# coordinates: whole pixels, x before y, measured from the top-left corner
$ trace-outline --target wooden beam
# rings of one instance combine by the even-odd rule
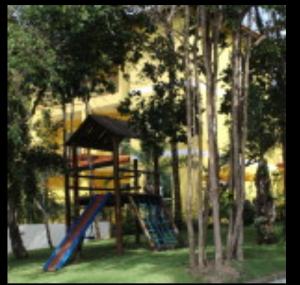
[[[120,186],[119,173],[119,141],[117,137],[113,137],[113,170],[114,178],[115,198],[116,202],[115,205],[115,209],[116,231],[116,239],[117,253],[120,255],[124,254],[123,253],[123,246],[122,225],[122,221],[121,200]]]
[[[110,180],[114,179],[114,176],[102,176],[86,175],[77,175],[78,178],[82,178],[103,180]],[[133,175],[125,175],[127,176],[122,176],[118,178],[120,179],[128,179],[136,177]]]
[[[113,163],[109,161],[110,162],[104,162],[96,163],[92,164],[92,167],[88,166],[90,165],[84,166],[79,166],[76,168],[70,168],[69,171],[70,173],[77,172],[86,171],[91,169],[95,170],[94,169],[106,167],[114,165],[113,164]]]
[[[96,187],[80,186],[78,186],[78,190],[81,191],[115,191],[115,188],[108,188],[100,187],[102,188]],[[123,192],[124,191],[135,190],[135,187],[120,187],[119,190]],[[73,190],[75,187],[75,185],[70,185],[69,188]],[[138,187],[139,189],[142,187]]]
[[[137,170],[137,172],[140,174],[138,175],[143,174],[149,174],[154,175],[154,172],[152,171],[141,170]],[[134,173],[135,171],[135,169],[119,168],[119,172],[130,172]]]

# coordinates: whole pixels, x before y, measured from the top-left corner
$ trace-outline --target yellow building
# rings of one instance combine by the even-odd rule
[[[116,92],[112,94],[92,94],[89,104],[90,108],[90,113],[94,114],[112,116],[110,117],[121,118],[121,115],[117,112],[117,108],[122,99],[131,91],[136,90],[140,90],[143,95],[150,96],[153,92],[151,81],[143,76],[141,71],[145,62],[150,61],[149,56],[145,55],[141,61],[137,65],[127,64],[124,72],[119,69],[114,79],[116,86]],[[228,146],[229,140],[228,128],[225,125],[226,116],[218,114],[218,140],[220,153]],[[81,100],[75,100],[74,105],[74,113],[73,130],[75,130],[86,117],[86,106]],[[246,179],[247,192],[246,199],[253,199],[255,196],[254,174],[256,169],[256,164],[247,168]],[[280,148],[276,148],[269,153],[267,157],[270,163],[270,168],[271,172],[277,172],[281,173],[277,166],[282,160]],[[64,188],[63,177],[54,177],[49,180],[49,188],[57,193],[62,201],[64,196]],[[185,212],[185,193],[187,182],[188,184],[186,167],[183,165],[180,170],[183,212]],[[220,55],[219,74],[227,67],[230,58],[230,49],[223,49]],[[203,117],[204,121],[204,148],[203,152],[204,158],[206,160],[208,151],[207,142],[206,115],[204,111]],[[51,110],[53,120],[62,120],[62,111],[60,106],[54,106]],[[218,104],[218,108],[220,107],[221,99],[224,94],[224,89],[219,82],[217,88]],[[179,146],[179,153],[182,157],[186,155],[186,145],[181,143]],[[222,168],[220,175],[221,179],[226,180],[228,176],[228,169]],[[200,79],[200,87],[202,94],[205,94],[205,81],[202,75]],[[102,174],[110,174],[111,168],[104,168],[97,171]],[[131,140],[131,147],[139,149],[139,141]],[[277,179],[280,186],[278,186],[275,194],[277,195],[282,187],[282,180]],[[60,132],[56,139],[62,145],[62,132]],[[71,111],[71,105],[67,105],[68,118]],[[70,119],[68,119],[67,126],[69,133],[71,126]],[[170,156],[170,150],[166,149],[164,156]],[[125,73],[130,74],[128,79],[123,78]],[[92,150],[92,154],[99,154],[100,152]],[[39,108],[40,112],[43,107]]]

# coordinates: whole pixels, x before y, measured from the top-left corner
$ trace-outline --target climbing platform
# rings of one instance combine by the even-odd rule
[[[158,250],[173,248],[177,245],[177,235],[178,231],[174,224],[171,220],[166,211],[164,207],[162,199],[159,197],[144,197],[132,196],[129,197],[132,209],[137,217],[141,227],[149,242],[151,247]]]

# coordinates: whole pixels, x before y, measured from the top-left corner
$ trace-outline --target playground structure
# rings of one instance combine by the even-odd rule
[[[123,251],[122,208],[125,204],[129,204],[139,226],[145,234],[151,249],[156,250],[172,248],[177,244],[176,235],[178,231],[159,194],[159,172],[157,164],[154,159],[154,171],[138,170],[138,161],[134,159],[132,168],[120,168],[120,163],[126,163],[130,161],[129,156],[119,155],[119,146],[123,139],[139,138],[138,133],[132,130],[125,121],[118,120],[103,116],[89,115],[82,123],[65,144],[72,149],[72,157],[67,161],[71,162],[65,175],[65,202],[66,212],[65,219],[67,230],[66,236],[53,252],[44,266],[44,271],[54,271],[63,267],[80,249],[87,230],[104,207],[114,207],[115,219],[115,232],[117,253],[121,255]],[[139,177],[141,174],[154,175],[154,193],[140,193]],[[93,157],[93,163],[90,157],[78,157],[78,147],[112,152],[112,156]],[[79,179],[113,181],[113,187],[89,187],[80,186]],[[96,169],[113,165],[113,174],[109,176],[93,175],[82,175],[81,171]],[[122,179],[133,180],[133,186],[120,187]],[[90,197],[80,197],[80,191],[98,192]],[[73,191],[73,207],[71,207],[71,199],[70,191]],[[84,210],[80,215],[80,209],[84,205]],[[73,184],[69,183],[72,177]],[[72,221],[71,212],[74,216]]]

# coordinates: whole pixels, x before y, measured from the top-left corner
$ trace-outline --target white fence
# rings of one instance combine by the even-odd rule
[[[46,235],[45,224],[23,224],[19,226],[19,227],[24,245],[27,250],[46,248],[48,247],[48,244]],[[54,246],[57,246],[65,236],[65,224],[49,224],[52,241]],[[101,239],[106,239],[110,238],[110,222],[99,222],[100,233],[101,235]],[[8,230],[7,241],[7,245],[8,253],[12,252],[11,251],[11,243],[9,234]],[[86,236],[94,236],[95,232],[94,228],[90,227],[87,231]]]

